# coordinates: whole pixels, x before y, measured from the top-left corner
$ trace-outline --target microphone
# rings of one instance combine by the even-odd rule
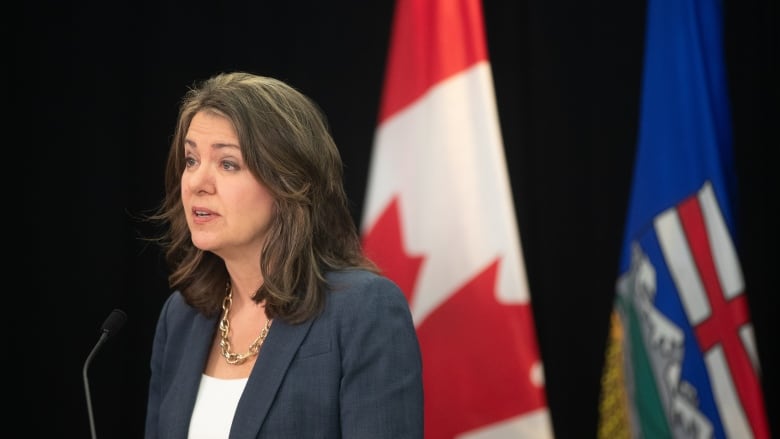
[[[97,342],[88,356],[84,364],[82,373],[85,389],[86,400],[92,439],[97,439],[93,410],[91,402],[89,382],[87,375],[88,368],[93,358],[99,349],[109,337],[119,331],[126,321],[127,317],[126,313],[119,309],[114,309],[105,320],[101,328],[101,334]]]

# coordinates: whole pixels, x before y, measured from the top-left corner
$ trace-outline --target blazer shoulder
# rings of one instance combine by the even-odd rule
[[[377,273],[362,269],[346,270],[336,271],[328,273],[327,278],[331,293],[371,293],[383,295],[388,294],[392,295],[403,294],[397,284],[387,277]]]
[[[330,308],[337,309],[346,314],[363,315],[385,312],[390,309],[400,310],[405,314],[410,312],[407,298],[397,284],[387,277],[367,270],[344,270],[328,274],[328,280],[330,289],[328,301]]]

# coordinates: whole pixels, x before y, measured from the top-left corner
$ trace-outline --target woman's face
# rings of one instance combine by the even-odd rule
[[[230,120],[215,113],[200,111],[193,118],[185,138],[184,152],[186,165],[181,178],[181,193],[183,206],[193,243],[197,248],[212,252],[227,260],[242,257],[259,257],[272,216],[274,199],[269,190],[254,177],[244,162],[236,132]]]

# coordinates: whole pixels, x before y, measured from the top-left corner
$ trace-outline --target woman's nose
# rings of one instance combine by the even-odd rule
[[[203,163],[194,168],[190,168],[185,174],[188,178],[188,183],[192,193],[213,193],[215,188],[214,181],[214,173],[210,166],[207,166]]]

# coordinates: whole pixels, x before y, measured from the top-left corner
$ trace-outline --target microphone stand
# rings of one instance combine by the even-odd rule
[[[108,338],[110,332],[104,330],[95,346],[93,348],[86,360],[82,372],[85,389],[87,408],[92,439],[96,439],[97,437],[93,410],[91,400],[90,389],[87,371],[90,364],[97,351]]]
[[[102,332],[100,337],[88,356],[83,366],[82,375],[84,384],[87,408],[92,439],[97,439],[94,416],[91,400],[90,389],[87,372],[90,364],[93,358],[99,349],[112,334],[117,332],[124,324],[127,317],[124,311],[118,309],[114,309],[105,320],[101,328]]]

